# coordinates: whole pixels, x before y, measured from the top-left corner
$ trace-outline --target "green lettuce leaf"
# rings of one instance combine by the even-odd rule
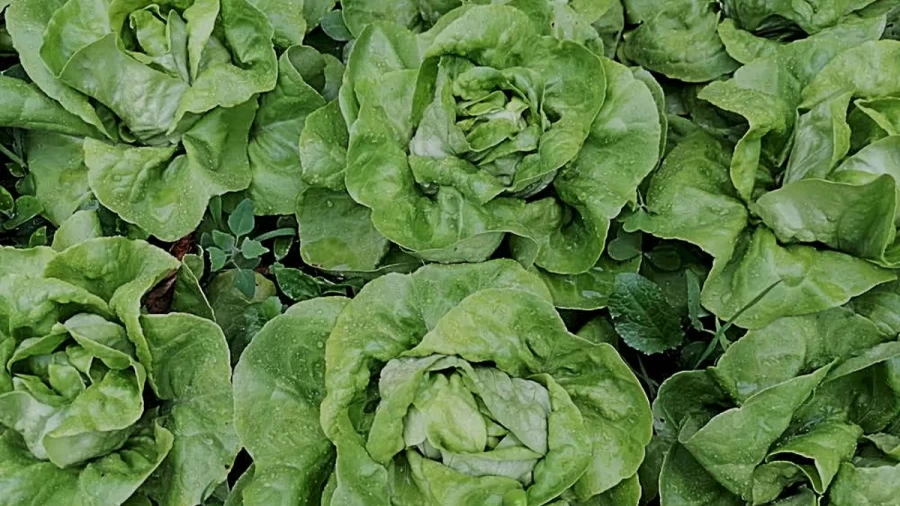
[[[133,497],[148,496],[161,505],[200,504],[212,489],[224,481],[240,446],[232,426],[232,392],[227,344],[219,327],[209,320],[186,314],[140,315],[141,296],[180,265],[177,260],[147,243],[120,238],[85,239],[57,253],[50,249],[0,250],[3,265],[20,267],[0,275],[4,295],[0,299],[0,341],[12,351],[2,370],[8,382],[0,391],[3,463],[0,467],[0,485],[4,499],[18,503],[125,504]],[[14,298],[7,288],[25,283],[29,288]]]
[[[256,97],[275,88],[278,71],[273,38],[290,39],[280,24],[277,36],[265,13],[247,0],[201,0],[161,6],[145,2],[129,3],[81,0],[44,2],[17,0],[6,14],[12,40],[31,83],[5,75],[0,82],[8,114],[0,119],[0,125],[29,129],[29,147],[24,158],[38,183],[36,194],[52,223],[59,224],[93,196],[103,205],[161,240],[174,241],[198,226],[210,197],[245,189],[252,181],[247,153],[250,131],[257,110]],[[57,134],[76,136],[70,141]],[[65,154],[60,146],[71,146]]]
[[[549,292],[540,279],[508,259],[470,265],[427,266],[410,275],[388,274],[368,283],[353,300],[322,298],[300,303],[266,325],[243,354],[235,374],[238,432],[254,459],[253,472],[240,487],[241,504],[267,504],[286,500],[327,504],[385,504],[412,500],[415,504],[451,504],[552,503],[559,499],[617,504],[617,497],[634,505],[639,495],[635,475],[650,435],[649,404],[631,372],[610,344],[595,344],[568,333],[551,304]]]
[[[537,1],[487,6],[465,6],[448,11],[425,32],[415,32],[416,23],[363,2],[344,5],[344,18],[359,37],[354,41],[339,97],[340,113],[330,104],[310,115],[299,141],[305,189],[297,208],[303,259],[321,268],[339,271],[370,271],[377,267],[392,243],[426,260],[445,263],[486,260],[509,235],[511,254],[526,265],[535,265],[546,276],[582,276],[599,263],[612,219],[636,199],[636,188],[657,163],[662,139],[661,89],[649,74],[637,76],[632,71],[570,41],[581,39],[552,20],[566,18],[565,8],[583,13],[587,19],[603,17],[612,6],[579,2],[556,10],[546,3]],[[410,8],[408,19],[418,17],[420,5],[395,4],[392,8]],[[357,14],[371,16],[355,30],[350,19]],[[574,301],[566,305],[593,306],[590,301]],[[556,26],[561,32],[547,35],[547,26]],[[399,20],[403,27],[379,19]]]
[[[737,69],[739,64],[729,56],[716,31],[719,15],[713,10],[713,4],[699,0],[679,0],[667,2],[657,2],[650,0],[624,0],[624,4],[629,22],[640,26],[625,34],[621,53],[623,57],[668,77],[687,82],[708,82]]]
[[[870,320],[842,306],[812,315],[779,319],[736,340],[712,369],[678,373],[663,384],[653,407],[661,436],[669,448],[660,473],[660,493],[664,504],[673,501],[685,504],[780,504],[819,497],[865,494],[865,488],[846,477],[865,450],[858,442],[863,434],[876,434],[888,427],[900,408],[898,392],[890,378],[899,349],[893,335],[884,333]],[[809,487],[800,498],[791,494],[800,487]]]

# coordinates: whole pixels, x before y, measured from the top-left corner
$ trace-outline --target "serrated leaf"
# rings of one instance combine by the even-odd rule
[[[241,253],[245,258],[250,259],[258,258],[269,251],[269,249],[262,245],[259,241],[247,238],[241,243]]]
[[[629,346],[646,354],[653,354],[662,352],[677,346],[682,342],[684,335],[677,310],[668,303],[661,288],[651,281],[638,274],[626,273],[617,276],[613,293],[609,296],[608,306],[617,332]]]
[[[248,298],[254,297],[256,285],[254,271],[247,269],[240,269],[235,273],[234,282],[235,288]]]
[[[277,283],[282,292],[293,301],[297,302],[314,298],[321,295],[321,290],[315,278],[297,269],[280,267],[276,267],[274,271]]]
[[[251,200],[245,199],[238,204],[228,219],[228,224],[229,228],[233,234],[239,237],[249,234],[253,230],[255,223],[253,204]]]
[[[236,240],[235,237],[229,234],[216,230],[212,231],[212,237],[213,243],[226,253],[231,253],[234,248]]]
[[[210,263],[210,269],[214,272],[222,269],[227,261],[227,255],[222,250],[218,248],[212,247],[207,250],[209,255]]]

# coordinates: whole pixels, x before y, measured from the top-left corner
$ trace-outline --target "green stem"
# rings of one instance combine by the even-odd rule
[[[293,236],[296,234],[295,230],[292,228],[280,228],[261,234],[254,239],[259,242],[278,237]]]
[[[15,163],[21,167],[26,167],[25,161],[17,155],[1,144],[0,145],[0,152],[8,158],[14,163]]]
[[[757,296],[741,309],[724,325],[717,330],[715,335],[701,355],[694,367],[696,369],[710,356],[718,344],[722,344],[723,348],[728,348],[726,343],[730,343],[725,338],[725,334],[739,317],[740,318],[745,312],[753,307],[757,304],[770,292],[784,280],[779,279],[763,290]]]
[[[644,380],[647,385],[648,390],[650,394],[649,398],[654,399],[656,396],[658,383],[653,380],[650,377],[648,373],[642,360],[638,356],[638,363]]]

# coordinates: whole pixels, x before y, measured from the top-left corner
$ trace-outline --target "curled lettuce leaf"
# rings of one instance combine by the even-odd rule
[[[736,70],[739,64],[729,56],[716,31],[720,16],[715,12],[713,3],[700,0],[678,0],[663,2],[651,0],[624,0],[628,22],[640,26],[625,34],[621,56],[668,77],[687,82],[707,82]]]
[[[421,39],[388,25],[374,26],[355,45],[342,94],[344,114],[352,117],[346,181],[348,191],[354,199],[372,210],[372,220],[380,232],[399,245],[431,259],[475,261],[489,256],[510,229],[527,233],[516,217],[525,210],[525,200],[502,196],[506,193],[532,193],[546,187],[560,168],[576,156],[604,99],[604,70],[598,58],[582,47],[539,36],[523,12],[508,7],[477,7],[441,18],[444,25],[426,35],[432,41],[420,49]],[[398,61],[392,72],[378,71],[374,53],[385,38],[394,39],[408,61]],[[489,24],[483,35],[472,31],[472,23],[483,24],[486,19]],[[543,208],[561,218],[561,210],[550,200]],[[544,110],[555,110],[556,118],[551,119]],[[602,83],[592,88],[587,83]]]
[[[796,120],[796,109],[801,104],[803,91],[833,58],[849,49],[879,38],[884,29],[884,17],[858,19],[823,31],[813,36],[783,45],[776,44],[759,47],[761,40],[748,33],[741,33],[728,21],[721,23],[720,33],[731,32],[726,39],[726,49],[737,54],[746,64],[735,72],[732,79],[715,82],[705,87],[698,96],[723,110],[738,114],[746,118],[749,128],[735,147],[731,165],[731,178],[741,197],[750,202],[756,183],[757,169],[760,163],[777,166],[783,164],[787,158]],[[797,159],[792,157],[791,164]]]
[[[663,2],[652,0],[624,0],[626,18],[635,27],[624,34],[624,42],[617,54],[623,60],[632,61],[670,78],[689,83],[706,83],[734,73],[742,64],[749,65],[752,59],[764,56],[757,51],[764,50],[767,56],[772,57],[783,40],[800,41],[827,33],[845,33],[834,39],[833,50],[853,41],[853,35],[849,34],[855,24],[876,20],[890,10],[890,6],[878,6],[876,0],[813,0],[800,2],[788,0],[725,0],[718,2],[699,0],[674,0]],[[763,93],[756,100],[764,106],[762,110],[744,107],[737,111],[753,123],[749,142],[780,126],[777,122],[766,131],[765,124],[777,105],[770,96],[780,87],[790,87],[781,77],[749,83],[744,75],[730,85]],[[811,58],[799,62],[800,66],[820,66],[828,60]],[[730,102],[732,107],[741,107],[733,101],[740,99],[737,94]],[[793,72],[793,68],[775,71]]]
[[[742,30],[737,20],[724,20],[717,30],[729,55],[743,64],[730,78],[704,86],[695,97],[714,106],[713,112],[677,96],[669,105],[693,116],[693,127],[671,139],[671,150],[648,184],[644,208],[625,219],[625,229],[693,243],[713,257],[713,268],[702,289],[702,304],[720,318],[746,328],[760,328],[781,317],[811,314],[841,305],[894,278],[892,271],[900,261],[900,249],[897,245],[897,188],[895,169],[897,158],[897,82],[894,62],[898,54],[897,41],[881,40],[886,24],[880,11],[866,17],[851,16],[834,25],[823,26],[808,37],[782,43]],[[744,122],[736,131],[728,125]]]
[[[277,47],[286,48],[303,43],[305,34],[316,28],[325,15],[334,7],[336,0],[252,0],[251,3],[258,9],[265,13],[274,29],[273,39]]]
[[[889,40],[867,42],[843,53],[831,61],[803,92],[802,113],[798,121],[798,130],[789,165],[786,170],[785,181],[790,182],[808,178],[826,178],[852,148],[856,149],[887,135],[894,125],[884,114],[894,107],[890,99],[900,93],[896,80],[898,72],[892,64],[900,53],[900,42]],[[864,139],[853,139],[853,134],[856,129],[868,132]],[[871,73],[866,69],[884,69]]]
[[[876,2],[876,0],[813,0],[801,3],[782,0],[768,0],[749,2],[737,0],[723,0],[723,6],[726,14],[737,21],[744,29],[754,31],[787,29],[789,24],[794,24],[806,33],[813,34],[829,27],[837,25],[855,13]]]
[[[636,187],[656,165],[662,143],[661,92],[649,74],[640,75],[577,44],[545,35],[522,5],[465,6],[448,12],[429,30],[418,34],[393,23],[369,22],[354,41],[339,98],[340,110],[330,104],[309,117],[301,138],[301,158],[306,185],[297,210],[301,239],[301,254],[308,263],[330,270],[374,270],[392,243],[424,259],[439,262],[480,261],[489,257],[508,236],[512,255],[527,265],[534,265],[549,275],[584,275],[600,261],[611,220],[636,198]],[[339,229],[330,225],[337,220],[347,224]]]
[[[343,66],[334,56],[323,54],[308,46],[292,46],[280,55],[278,66],[278,80],[274,90],[263,95],[250,132],[248,155],[252,178],[248,191],[257,214],[293,214],[297,200],[308,185],[306,180],[330,169],[327,165],[333,161],[343,169],[343,160],[334,160],[341,155],[333,155],[328,144],[340,133],[322,132],[317,128],[322,122],[317,118],[334,107],[325,105],[337,97]],[[307,168],[301,166],[302,155],[306,155]],[[338,151],[344,149],[340,142],[335,142]]]
[[[703,287],[702,297],[703,305],[724,320],[737,316],[736,324],[746,328],[759,328],[781,317],[808,314],[839,306],[881,284],[894,280],[894,274],[864,259],[837,251],[820,249],[807,245],[781,245],[776,240],[776,233],[783,233],[782,227],[768,228],[769,221],[754,226],[748,219],[749,213],[731,182],[729,158],[726,145],[702,132],[696,132],[683,141],[669,154],[662,167],[651,179],[645,209],[627,218],[626,229],[643,231],[663,238],[682,240],[696,245],[714,257],[713,268]],[[777,194],[780,190],[764,195],[758,202],[762,205]],[[754,299],[765,292],[765,297],[753,304]],[[796,216],[785,212],[782,216]]]
[[[348,301],[342,298],[320,298],[297,304],[267,324],[254,338],[242,355],[234,374],[235,394],[235,428],[243,444],[253,459],[252,476],[246,474],[239,492],[242,504],[247,506],[273,504],[318,504],[325,484],[333,468],[334,450],[319,426],[318,407],[325,394],[325,343],[338,315]]]
[[[413,1],[381,2],[374,0],[347,0],[341,2],[343,19],[347,27],[354,36],[359,37],[366,27],[370,24],[383,21],[395,23],[404,27],[418,31],[429,28],[444,14],[463,4],[462,0],[435,0]]]
[[[162,240],[176,240],[198,226],[210,197],[244,189],[251,183],[251,171],[247,153],[250,131],[257,109],[257,95],[274,89],[278,71],[273,38],[291,38],[273,29],[266,12],[277,7],[266,2],[259,6],[246,0],[202,0],[163,5],[145,2],[75,0],[51,2],[16,0],[7,9],[6,18],[13,43],[32,85],[3,76],[2,89],[12,94],[8,103],[19,104],[0,124],[32,130],[25,158],[36,180],[46,182],[47,187],[60,186],[59,161],[75,168],[70,176],[82,193],[37,194],[47,205],[48,217],[58,224],[80,206],[84,188],[88,187],[100,203]],[[83,147],[49,161],[39,146],[50,133],[75,136]]]
[[[242,505],[289,501],[332,505],[419,504],[540,504],[593,501],[603,504],[637,504],[639,492],[635,475],[650,435],[649,405],[636,379],[611,345],[591,342],[568,333],[550,301],[550,294],[540,279],[508,259],[470,265],[425,267],[410,275],[388,274],[369,283],[353,300],[326,298],[300,303],[266,325],[241,358],[235,373],[237,430],[254,459],[253,472],[240,487]]]
[[[884,333],[870,320],[842,306],[813,315],[783,318],[748,333],[728,349],[714,368],[677,373],[663,384],[653,407],[656,426],[668,449],[660,475],[660,495],[663,504],[771,504],[794,503],[811,504],[827,496],[835,504],[851,504],[850,498],[879,498],[880,491],[867,486],[866,475],[893,474],[896,464],[868,441],[886,445],[900,410],[900,392],[892,378],[900,348],[893,335]],[[852,504],[873,504],[861,500]]]
[[[221,330],[211,321],[188,314],[141,315],[141,298],[149,289],[180,266],[176,259],[147,243],[120,238],[89,239],[56,253],[48,248],[0,250],[0,322],[0,356],[4,357],[0,379],[0,424],[5,429],[0,437],[0,496],[9,504],[121,504],[147,496],[162,505],[200,504],[217,485],[223,482],[240,446],[231,424],[233,401],[227,345]]]
[[[368,25],[379,22],[392,22],[416,32],[428,30],[440,21],[441,17],[458,7],[469,4],[484,4],[509,5],[524,11],[543,35],[551,35],[562,40],[571,40],[582,44],[599,54],[603,54],[605,49],[614,47],[624,25],[623,9],[619,0],[600,0],[565,2],[550,0],[406,0],[387,2],[376,0],[346,0],[341,2],[342,7],[341,16],[352,36],[359,37]]]
[[[899,142],[896,114],[900,109],[894,96],[900,91],[900,87],[888,80],[862,81],[850,75],[860,65],[874,65],[900,55],[900,48],[894,40],[867,43],[843,53],[828,64],[804,92],[806,99],[802,107],[810,110],[801,115],[793,156],[786,169],[784,187],[760,197],[755,206],[756,212],[783,242],[816,242],[890,268],[900,265],[900,250],[897,245],[897,162]]]

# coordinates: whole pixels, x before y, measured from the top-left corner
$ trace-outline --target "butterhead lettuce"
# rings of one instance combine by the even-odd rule
[[[232,394],[228,349],[221,329],[211,321],[187,313],[141,314],[141,299],[156,283],[180,267],[177,259],[144,242],[115,237],[87,240],[57,253],[49,248],[0,249],[0,460],[0,503],[11,505],[29,504],[118,505],[149,498],[161,505],[200,504],[225,478],[240,447],[232,425]]]
[[[447,263],[485,260],[506,241],[513,257],[549,276],[584,276],[601,260],[612,219],[635,198],[638,184],[656,166],[662,139],[662,122],[654,93],[658,86],[650,75],[641,75],[573,41],[553,37],[520,5],[465,6],[449,11],[424,33],[394,23],[378,20],[365,25],[352,47],[337,104],[329,105],[309,117],[300,140],[303,177],[308,186],[300,198],[297,213],[302,257],[311,265],[334,271],[368,271],[377,268],[392,244],[424,260]],[[341,221],[340,230],[329,225]]]
[[[898,392],[892,380],[899,348],[894,334],[883,332],[867,315],[842,307],[806,316],[782,318],[746,334],[723,355],[716,366],[706,370],[684,371],[669,378],[662,386],[653,407],[657,430],[665,444],[671,446],[663,463],[659,481],[662,504],[814,504],[826,496],[832,505],[877,504],[896,483],[898,466],[894,450],[893,421],[898,411]],[[875,485],[876,475],[884,480]]]
[[[45,2],[25,0],[11,4],[5,15],[12,42],[32,85],[11,76],[1,78],[10,112],[2,124],[27,129],[25,156],[41,197],[54,211],[48,217],[58,224],[85,202],[85,190],[91,191],[100,203],[160,239],[176,240],[198,226],[210,197],[246,188],[252,180],[247,151],[248,135],[258,107],[257,96],[275,88],[278,68],[273,39],[275,32],[265,12],[247,0],[206,0],[169,3],[79,0]],[[60,195],[51,189],[73,185],[82,190],[64,195],[64,202],[54,202]],[[57,150],[52,156],[45,152],[49,143]],[[70,168],[60,175],[60,163]]]
[[[635,474],[650,435],[649,406],[637,380],[611,345],[591,343],[566,331],[541,280],[511,261],[501,260],[472,265],[428,266],[410,275],[388,274],[369,283],[354,299],[324,298],[300,303],[266,325],[246,349],[235,371],[236,428],[255,463],[237,488],[242,504],[296,503],[338,505],[419,504],[467,505],[472,504],[521,505],[578,504],[609,500],[617,504],[637,504],[640,493]]]

